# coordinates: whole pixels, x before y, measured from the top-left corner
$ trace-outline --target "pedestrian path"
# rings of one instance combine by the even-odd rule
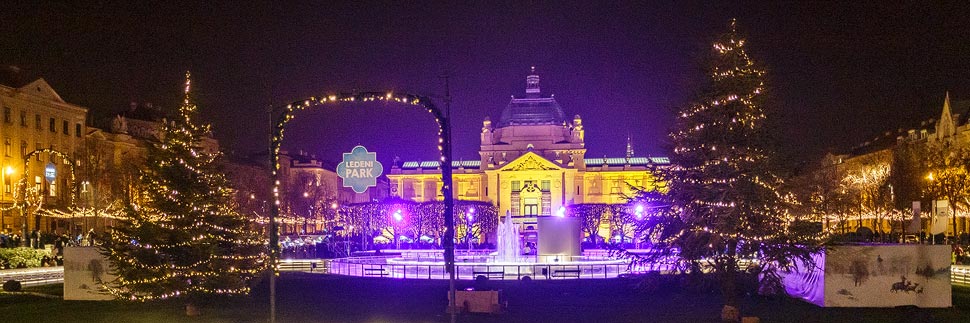
[[[0,282],[5,282],[9,280],[15,280],[20,281],[23,287],[62,283],[64,272],[63,266],[58,266],[56,267],[49,267],[27,268],[0,270]]]
[[[21,282],[23,286],[32,286],[63,283],[63,266],[56,267],[48,267],[0,270],[0,283],[13,279]],[[317,273],[327,273],[325,262],[320,260],[293,260],[280,262],[279,271],[297,271]],[[966,265],[951,265],[951,282],[955,285],[959,285],[970,286],[970,266]],[[318,266],[313,266],[314,261],[318,263]]]

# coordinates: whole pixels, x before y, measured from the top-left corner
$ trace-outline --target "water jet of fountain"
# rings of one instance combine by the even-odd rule
[[[518,226],[512,221],[511,212],[507,210],[505,221],[499,225],[498,229],[497,254],[495,260],[501,262],[513,262],[518,261],[520,253],[520,240]]]

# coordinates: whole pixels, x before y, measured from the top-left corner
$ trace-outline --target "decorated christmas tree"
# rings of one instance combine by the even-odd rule
[[[649,235],[660,249],[671,252],[658,257],[674,257],[679,260],[680,270],[693,273],[712,272],[720,283],[725,302],[725,320],[734,320],[738,305],[737,290],[739,273],[749,268],[740,268],[739,260],[756,258],[755,265],[769,270],[790,264],[794,258],[806,258],[813,244],[809,238],[812,234],[801,231],[788,213],[791,202],[788,195],[778,189],[784,183],[770,171],[769,150],[766,143],[765,72],[749,58],[745,50],[745,40],[737,35],[733,20],[729,32],[720,36],[712,45],[707,86],[700,91],[693,104],[678,111],[675,127],[670,135],[673,144],[672,165],[661,177],[668,182],[669,193],[641,192],[637,202],[661,207],[659,216],[650,219],[653,229]]]
[[[108,283],[108,291],[120,298],[140,301],[178,297],[187,299],[190,305],[199,297],[209,294],[243,294],[249,291],[249,279],[263,270],[264,244],[252,222],[237,211],[232,199],[233,193],[228,180],[218,166],[219,153],[205,149],[202,144],[210,126],[197,124],[197,108],[190,96],[190,78],[186,73],[185,97],[177,115],[172,120],[164,121],[159,141],[148,148],[146,163],[140,173],[140,184],[138,197],[127,209],[126,218],[111,230],[110,237],[100,250],[109,260],[118,279]]]

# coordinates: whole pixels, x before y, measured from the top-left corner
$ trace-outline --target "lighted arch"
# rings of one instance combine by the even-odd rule
[[[312,97],[283,106],[272,109],[271,114],[273,124],[270,148],[270,162],[272,166],[273,196],[274,201],[270,215],[273,219],[279,215],[280,200],[279,195],[279,153],[286,124],[295,117],[295,112],[313,108],[356,102],[395,102],[422,109],[433,115],[439,127],[438,131],[442,181],[443,185],[441,190],[444,198],[445,235],[443,241],[446,265],[449,271],[453,273],[454,255],[454,235],[455,231],[453,214],[454,202],[452,194],[452,184],[450,122],[445,113],[435,105],[431,99],[424,96],[404,93],[398,94],[391,92],[356,92],[327,95],[323,97]],[[275,221],[271,219],[270,238],[271,254],[275,257],[279,253]]]
[[[28,179],[29,178],[30,162],[31,158],[38,154],[47,153],[61,158],[68,163],[70,172],[70,193],[68,203],[69,206],[75,206],[75,202],[77,194],[75,167],[76,169],[75,161],[66,154],[56,150],[47,148],[32,151],[24,156],[24,174],[21,180],[22,184],[20,190],[22,190],[21,195],[22,198],[26,198],[26,188],[29,184]]]

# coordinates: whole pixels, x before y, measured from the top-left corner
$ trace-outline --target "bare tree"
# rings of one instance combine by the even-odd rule
[[[608,204],[596,203],[589,203],[585,204],[576,204],[568,206],[566,211],[569,216],[582,218],[582,230],[587,236],[588,242],[596,244],[596,238],[599,234],[599,229],[603,221],[607,216],[610,207]]]

